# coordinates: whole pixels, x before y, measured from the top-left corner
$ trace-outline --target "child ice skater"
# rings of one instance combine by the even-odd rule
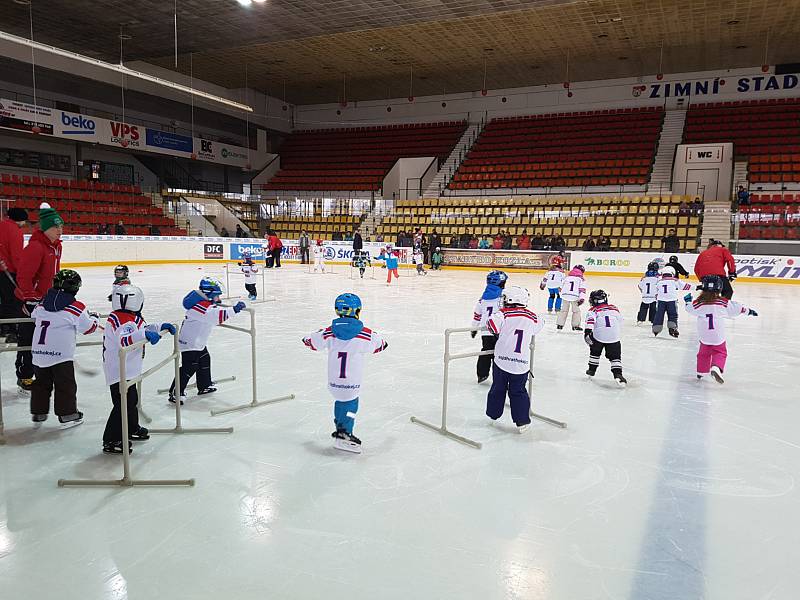
[[[413,261],[416,266],[416,271],[417,275],[427,275],[427,272],[424,267],[424,254],[421,247],[418,246],[414,248],[412,258]]]
[[[131,282],[129,276],[129,268],[125,265],[119,264],[114,269],[114,281],[112,285],[112,291],[107,300],[111,301],[115,290],[120,286],[131,285]]]
[[[441,248],[437,247],[432,255],[431,260],[432,270],[440,270],[443,263],[444,258],[442,253]]]
[[[256,285],[258,269],[255,265],[250,254],[246,253],[239,265],[244,276],[244,282],[245,288],[248,294],[248,298],[251,302],[257,299],[257,285]]]
[[[530,371],[530,346],[533,337],[543,329],[544,323],[537,315],[526,308],[529,300],[529,293],[527,289],[517,286],[511,286],[503,291],[503,308],[489,318],[487,326],[492,334],[497,337],[492,370],[493,381],[487,397],[486,413],[493,421],[503,416],[506,394],[510,402],[512,419],[521,434],[530,427],[530,398],[526,388]]]
[[[687,283],[682,283],[678,280],[674,268],[667,264],[662,270],[661,276],[657,285],[656,297],[657,305],[652,327],[652,332],[656,337],[663,329],[664,319],[666,314],[669,335],[676,338],[679,337],[677,305],[678,295],[679,291],[686,291],[690,290],[692,286]]]
[[[486,275],[486,285],[483,293],[474,308],[471,326],[475,328],[486,327],[490,317],[501,310],[503,289],[508,279],[506,272],[495,270]],[[489,378],[492,361],[492,355],[487,355],[478,356],[476,368],[478,384]],[[482,344],[481,351],[485,352],[495,349],[496,336],[488,331],[484,331],[481,338]],[[475,339],[477,331],[473,331],[470,336]]]
[[[364,326],[359,319],[362,306],[360,298],[351,292],[337,296],[334,307],[337,318],[333,320],[331,326],[304,337],[302,342],[313,351],[328,350],[328,388],[335,401],[334,408],[334,421],[336,429],[333,433],[334,447],[340,450],[356,453],[361,453],[361,440],[353,435],[354,417],[358,410],[365,355],[382,352],[389,346],[378,333]]]
[[[638,285],[641,295],[641,301],[639,310],[637,316],[637,326],[647,320],[652,324],[655,317],[657,304],[656,301],[656,294],[659,281],[659,265],[654,261],[648,264],[647,271],[645,272]]]
[[[560,294],[565,304],[564,309],[558,314],[557,321],[557,330],[562,330],[567,320],[567,315],[572,311],[571,320],[571,325],[573,330],[578,331],[582,331],[581,322],[581,314],[580,307],[585,301],[586,290],[584,278],[585,268],[581,265],[576,265],[564,279],[560,289]]]
[[[384,262],[387,270],[387,285],[391,285],[392,275],[396,279],[398,279],[399,254],[393,250],[392,245],[388,245],[384,248],[382,248],[380,253],[376,260],[380,260]]]
[[[540,285],[540,290],[548,289],[548,313],[552,313],[554,308],[556,312],[561,312],[562,300],[560,293],[560,289],[565,279],[565,275],[560,263],[551,265],[549,270],[545,275]]]
[[[713,379],[720,384],[724,383],[723,374],[725,367],[727,355],[725,328],[725,319],[738,317],[744,314],[751,316],[758,316],[757,312],[738,303],[721,296],[724,288],[724,279],[718,275],[705,275],[701,281],[701,295],[692,303],[692,294],[686,294],[684,298],[685,306],[688,313],[697,317],[697,325],[700,344],[697,356],[697,378],[701,379],[710,374]]]
[[[160,339],[160,331],[167,331],[174,336],[176,332],[175,326],[168,322],[146,325],[141,313],[145,296],[140,288],[130,285],[122,285],[115,288],[112,297],[112,311],[107,318],[103,341],[103,361],[106,383],[109,387],[113,407],[107,421],[103,435],[103,452],[109,454],[121,454],[123,450],[123,436],[121,416],[122,404],[120,385],[121,378],[119,355],[121,348],[128,347],[146,338],[150,344],[155,345]],[[128,422],[128,439],[136,441],[144,441],[149,439],[149,430],[139,424],[137,405],[139,401],[136,384],[128,386],[126,397],[126,406]],[[134,351],[127,354],[125,363],[127,379],[135,378],[142,373],[144,351]],[[132,445],[129,440],[128,452],[132,452]]]
[[[618,385],[624,387],[628,383],[622,373],[621,352],[621,327],[624,319],[616,306],[608,303],[608,295],[602,290],[596,290],[591,293],[589,298],[590,308],[587,314],[585,328],[584,339],[590,350],[589,364],[586,374],[593,378],[599,365],[600,358],[603,352],[610,362],[612,374]]]
[[[368,266],[371,266],[371,262],[369,252],[364,250],[355,250],[353,255],[352,266],[359,270],[360,278],[363,279],[364,277],[365,271]]]
[[[214,278],[206,277],[201,280],[198,290],[191,291],[183,298],[183,306],[186,310],[185,317],[179,332],[179,342],[181,353],[179,396],[182,405],[186,399],[185,390],[190,379],[196,375],[198,395],[202,395],[216,392],[211,375],[211,357],[206,345],[214,326],[220,325],[245,308],[246,304],[240,300],[232,307],[219,307],[222,291],[221,284]],[[175,390],[176,383],[173,379],[169,393],[169,402],[176,403]]]
[[[74,270],[62,269],[55,275],[52,288],[48,290],[43,300],[32,312],[31,317],[36,321],[31,351],[35,377],[31,390],[30,408],[34,425],[38,427],[48,418],[51,394],[54,390],[54,411],[63,427],[79,425],[83,422],[83,413],[77,410],[77,387],[74,371],[74,357],[77,332],[86,335],[93,333],[98,327],[98,314],[88,312],[85,305],[75,298],[82,285],[81,276]]]
[[[319,268],[321,273],[325,273],[325,263],[323,242],[321,239],[317,239],[316,243],[313,248],[313,252],[314,262],[313,271],[315,274]]]

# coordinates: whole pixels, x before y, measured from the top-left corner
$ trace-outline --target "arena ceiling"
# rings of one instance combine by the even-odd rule
[[[298,104],[341,101],[346,79],[346,96],[349,101],[408,96],[412,89],[415,96],[477,90],[484,86],[492,89],[561,82],[646,75],[658,72],[663,43],[663,72],[723,69],[768,63],[800,62],[800,1],[796,0],[322,0],[268,0],[245,7],[236,0],[178,0],[178,70],[188,74],[190,59],[195,77],[231,88],[249,86]],[[120,27],[132,38],[124,42],[125,61],[141,60],[174,69],[173,0],[33,0],[34,36],[39,41],[114,62],[119,61]],[[15,0],[1,0],[0,29],[22,36],[28,36],[28,7]]]

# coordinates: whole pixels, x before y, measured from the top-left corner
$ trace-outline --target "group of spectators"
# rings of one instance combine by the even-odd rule
[[[582,246],[582,250],[587,251],[610,251],[612,247],[612,240],[607,236],[599,236],[596,240],[591,237],[587,237]]]
[[[695,197],[690,204],[683,200],[679,206],[678,212],[680,216],[699,216],[704,211],[704,202],[699,197]]]
[[[117,224],[112,228],[110,224],[102,224],[98,225],[97,235],[115,235],[120,236],[127,235],[125,226],[122,220],[119,220]]]

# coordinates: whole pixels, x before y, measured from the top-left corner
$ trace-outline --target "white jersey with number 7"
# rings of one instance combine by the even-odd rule
[[[686,304],[687,312],[697,317],[697,327],[699,340],[702,344],[716,346],[726,341],[725,330],[725,319],[737,317],[748,313],[748,308],[736,302],[721,297],[709,302],[702,302],[698,300]]]
[[[334,399],[341,401],[352,400],[359,397],[363,374],[364,355],[381,352],[388,346],[379,334],[365,327],[353,339],[345,340],[334,337],[331,326],[305,337],[302,342],[312,350],[317,351],[327,349],[329,353],[328,360],[328,388]]]

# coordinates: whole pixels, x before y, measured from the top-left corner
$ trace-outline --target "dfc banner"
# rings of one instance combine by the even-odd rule
[[[444,265],[453,266],[477,267],[489,269],[540,269],[545,270],[549,268],[551,257],[558,254],[557,252],[533,251],[490,250],[444,249]],[[567,251],[564,268],[568,270],[570,263],[570,253]]]

